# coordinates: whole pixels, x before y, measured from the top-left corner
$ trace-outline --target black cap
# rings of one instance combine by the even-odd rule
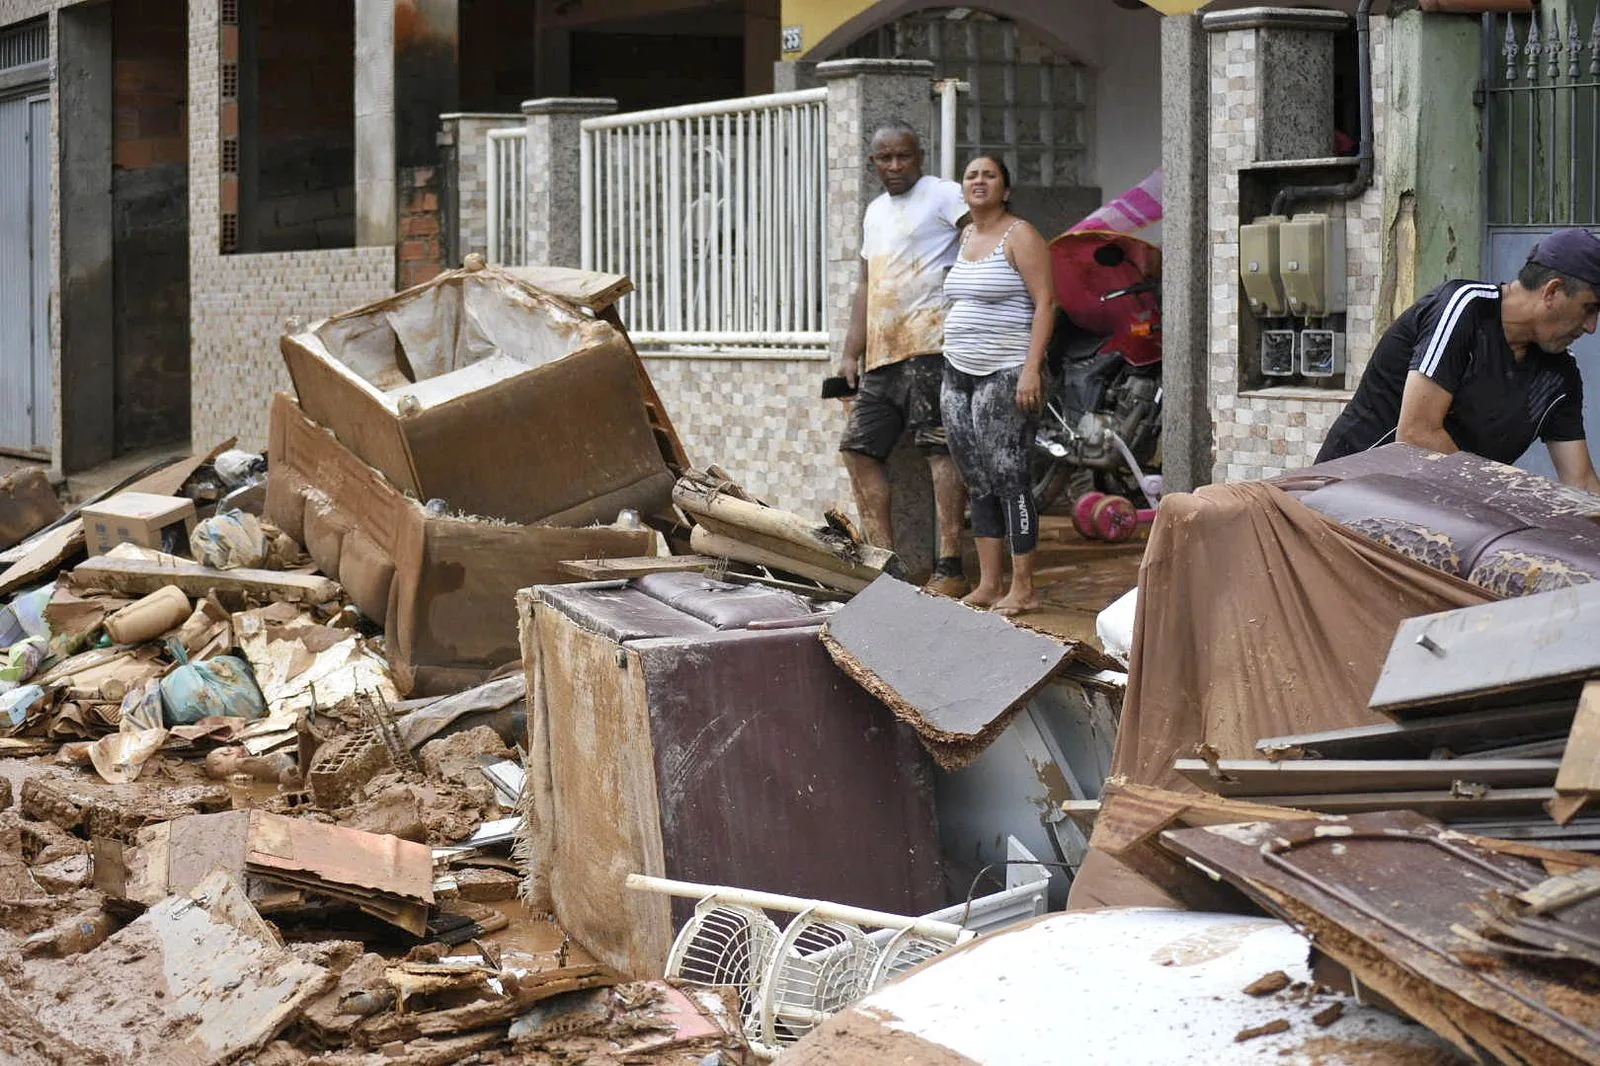
[[[1529,262],[1539,264],[1586,283],[1600,291],[1600,239],[1586,229],[1568,228],[1555,231],[1540,241],[1529,255]]]

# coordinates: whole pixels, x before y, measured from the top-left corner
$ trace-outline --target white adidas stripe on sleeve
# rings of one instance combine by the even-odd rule
[[[1425,376],[1432,378],[1435,372],[1462,313],[1471,300],[1491,296],[1498,297],[1498,286],[1481,284],[1463,286],[1451,295],[1437,327],[1430,338],[1428,347],[1417,370]]]

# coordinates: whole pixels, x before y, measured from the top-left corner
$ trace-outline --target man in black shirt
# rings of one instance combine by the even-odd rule
[[[1580,228],[1553,232],[1536,246],[1514,282],[1502,285],[1457,280],[1440,285],[1399,316],[1379,340],[1354,396],[1331,429],[1316,459],[1320,463],[1396,440],[1444,454],[1464,450],[1505,463],[1515,462],[1535,439],[1544,439],[1561,482],[1600,493],[1600,484],[1589,454],[1583,420],[1583,383],[1568,346],[1584,334],[1595,332],[1600,304],[1600,239]]]

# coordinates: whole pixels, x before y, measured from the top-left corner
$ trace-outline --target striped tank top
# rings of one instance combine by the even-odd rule
[[[978,377],[1024,365],[1028,353],[1035,305],[1022,278],[1005,256],[1007,239],[1017,224],[1015,220],[989,255],[977,260],[966,259],[965,249],[973,230],[970,226],[962,239],[961,249],[943,282],[946,311],[944,326],[944,355],[954,368]]]

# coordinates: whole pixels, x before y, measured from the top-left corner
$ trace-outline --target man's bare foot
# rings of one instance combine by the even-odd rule
[[[1041,602],[1036,592],[1030,592],[1024,596],[1013,592],[993,602],[990,610],[1007,617],[1014,617],[1036,611],[1041,607]]]
[[[989,608],[1000,600],[1003,594],[1001,589],[989,589],[980,584],[960,601],[966,605],[982,609]]]

